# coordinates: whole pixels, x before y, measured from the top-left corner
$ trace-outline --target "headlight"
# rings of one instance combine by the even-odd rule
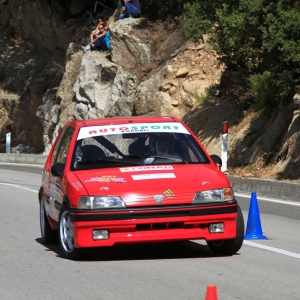
[[[220,202],[232,200],[234,196],[232,190],[229,188],[225,188],[223,189],[219,189],[209,190],[198,192],[195,195],[193,199],[192,203],[196,203],[215,202]]]
[[[111,208],[125,208],[125,204],[119,197],[115,196],[94,196],[96,197],[82,196],[84,197],[79,197],[78,204],[78,208],[81,209],[92,209]]]

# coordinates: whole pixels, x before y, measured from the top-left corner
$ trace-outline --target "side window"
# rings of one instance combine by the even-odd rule
[[[66,128],[65,132],[62,133],[61,137],[58,141],[56,147],[54,151],[54,158],[52,162],[52,164],[55,163],[65,163],[68,153],[72,137],[74,132],[74,128],[70,127]]]
[[[52,165],[56,162],[57,152],[58,154],[58,149],[60,145],[65,134],[67,128],[63,128],[62,132],[59,137],[55,146],[55,149],[54,149],[51,161],[51,165]]]

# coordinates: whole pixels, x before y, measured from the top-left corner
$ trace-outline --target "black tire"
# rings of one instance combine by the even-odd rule
[[[57,230],[53,230],[51,229],[49,221],[47,217],[43,200],[41,200],[40,203],[40,226],[41,236],[44,244],[51,244],[58,243],[58,234]]]
[[[239,206],[238,204],[237,210],[238,214],[237,215],[237,233],[235,238],[233,239],[224,240],[208,241],[207,243],[211,251],[218,255],[226,255],[224,256],[232,255],[239,251],[242,246],[244,238],[244,220],[243,215]]]
[[[59,221],[59,231],[58,229],[59,242],[62,250],[67,258],[75,260],[81,258],[82,254],[82,249],[76,248],[74,244],[74,239],[71,224],[70,218],[70,214],[68,208],[64,205],[61,210],[60,212]]]

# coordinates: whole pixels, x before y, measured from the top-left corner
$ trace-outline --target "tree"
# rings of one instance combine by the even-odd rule
[[[246,67],[256,84],[252,85],[252,89],[256,86],[264,87],[265,104],[290,104],[294,93],[298,91],[300,86],[300,71],[299,67],[300,57],[300,1],[290,0],[279,0],[275,3],[267,0],[220,0],[215,1],[197,1],[185,4],[185,30],[188,37],[201,40],[203,34],[210,33],[211,41],[215,49],[228,68],[237,68]],[[262,79],[264,84],[257,84]]]

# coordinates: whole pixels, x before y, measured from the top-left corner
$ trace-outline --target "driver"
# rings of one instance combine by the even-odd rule
[[[150,139],[150,147],[151,153],[160,156],[164,156],[172,158],[180,158],[182,157],[178,154],[172,151],[172,145],[173,145],[171,137],[168,135],[161,135],[157,136],[151,136]]]
[[[156,153],[159,155],[164,155],[168,153],[170,146],[170,141],[168,140],[158,140],[155,145],[156,149]]]

